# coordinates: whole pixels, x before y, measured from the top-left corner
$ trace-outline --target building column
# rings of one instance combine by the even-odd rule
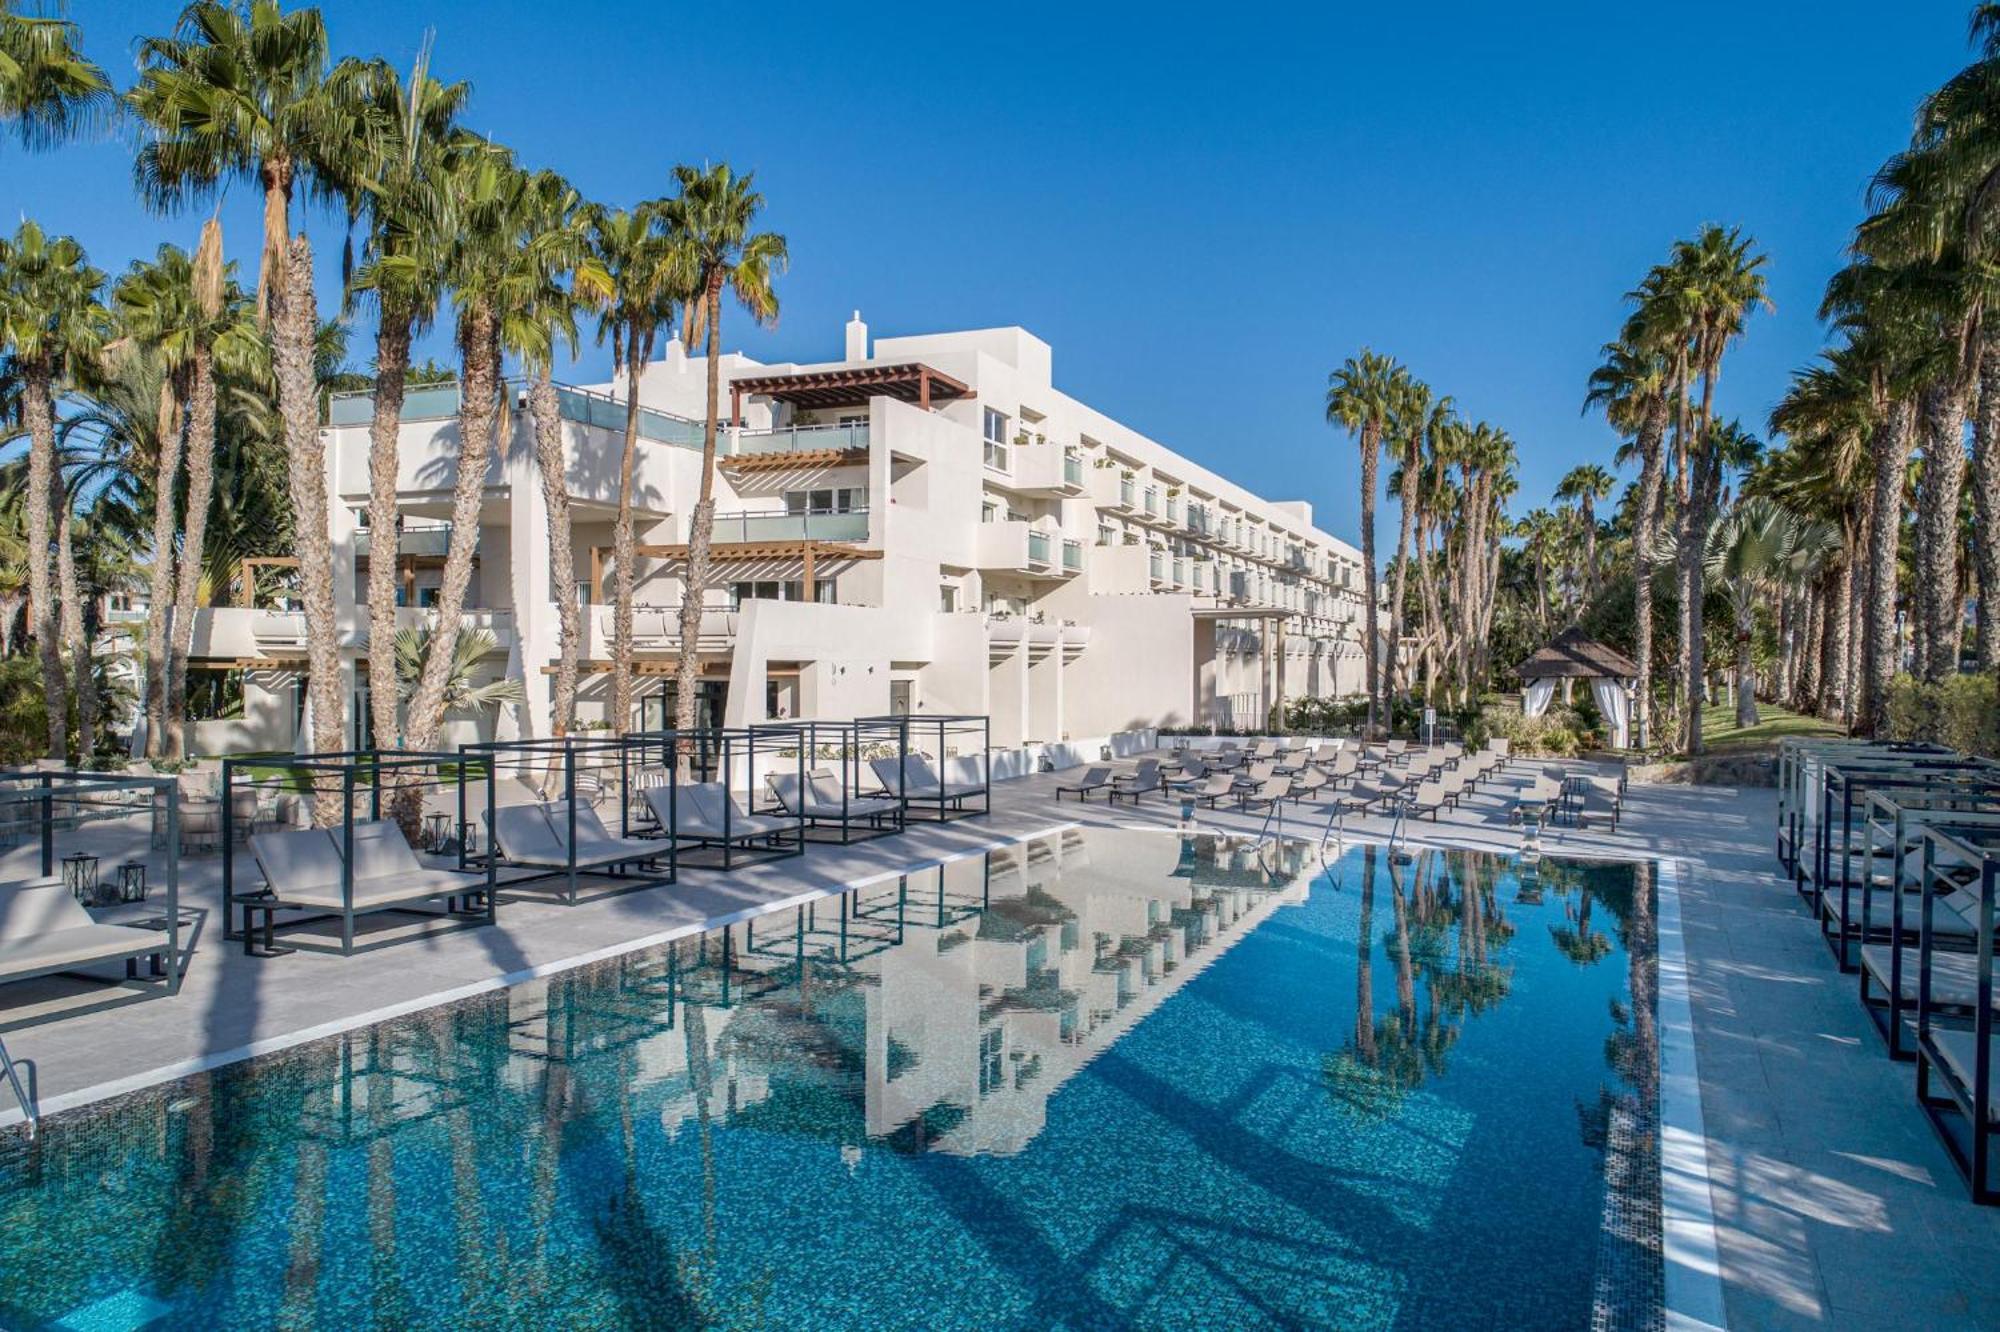
[[[513,617],[513,643],[508,653],[509,669],[518,669],[524,688],[523,703],[502,708],[495,734],[501,738],[542,738],[553,734],[553,676],[545,669],[559,654],[559,622],[553,597],[574,594],[574,589],[552,589],[549,574],[549,518],[530,419],[510,411],[505,418],[501,476],[508,489],[508,535],[511,571],[509,595]],[[495,609],[491,591],[484,591],[488,609]]]

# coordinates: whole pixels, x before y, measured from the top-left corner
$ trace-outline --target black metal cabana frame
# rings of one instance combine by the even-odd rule
[[[579,795],[595,820],[595,802],[588,797],[593,786],[600,794],[615,780],[619,823],[610,833],[620,840],[640,840],[632,824],[630,751],[622,737],[570,736],[467,743],[459,747],[458,820],[460,829],[458,855],[461,867],[494,867],[499,864],[531,872],[510,874],[499,886],[510,891],[560,879],[563,904],[575,906],[580,899],[580,880],[586,876],[612,879],[612,895],[676,883],[678,869],[675,846],[668,839],[655,851],[634,846],[589,855],[579,864]],[[564,863],[509,859],[496,832],[501,806],[495,793],[498,782],[510,774],[529,781],[552,825],[561,817],[560,838]],[[487,784],[485,850],[475,850],[468,816],[468,777],[482,767]],[[626,872],[634,865],[641,867],[637,875]]]
[[[852,723],[858,742],[894,744],[898,787],[889,792],[903,802],[906,820],[921,818],[938,822],[988,815],[991,811],[990,717],[982,714],[892,714],[856,718]],[[910,763],[913,758],[929,761],[935,756],[938,790],[911,789]],[[979,777],[976,790],[953,795],[949,788],[970,783],[955,782],[950,771],[953,760],[976,760]]]
[[[1993,1178],[1993,1139],[2000,1129],[1993,1116],[1993,976],[1995,937],[1996,880],[2000,878],[2000,840],[1983,835],[1974,840],[1948,828],[1929,826],[1923,830],[1926,879],[1944,859],[1975,865],[1978,902],[1975,1005],[1971,1017],[1971,1069],[1962,1068],[1944,1052],[1947,1041],[1962,1050],[1963,1028],[1948,1029],[1930,1001],[1931,957],[1928,947],[1921,955],[1916,1062],[1916,1098],[1949,1156],[1965,1180],[1974,1203],[1990,1204],[2000,1200]],[[1924,893],[1925,936],[1930,933],[1934,894]]]
[[[883,790],[879,795],[864,788],[863,777],[872,758],[900,758],[904,751],[895,747],[901,738],[866,732],[857,721],[804,721],[791,724],[801,731],[801,743],[805,757],[804,778],[809,780],[813,772],[832,763],[841,787],[840,809],[838,815],[806,813],[805,824],[808,836],[817,841],[849,844],[903,832],[907,828],[908,806],[897,792]],[[893,814],[863,815],[854,809],[857,800],[894,800]],[[870,748],[878,748],[887,752],[870,755]]]
[[[493,867],[487,866],[484,883],[468,882],[462,892],[437,892],[356,908],[354,864],[357,796],[365,797],[369,824],[384,820],[384,785],[398,791],[445,788],[448,784],[463,792],[465,759],[461,755],[439,751],[361,749],[301,755],[224,758],[221,776],[221,845],[225,940],[242,939],[246,954],[258,955],[252,916],[263,914],[264,956],[294,951],[275,945],[275,915],[280,910],[306,913],[296,924],[328,918],[340,920],[340,954],[347,957],[355,951],[355,920],[360,916],[390,910],[421,914],[420,903],[443,897],[446,917],[471,926],[497,924],[496,882]],[[320,801],[338,800],[339,824],[301,827],[270,826],[266,832],[299,832],[317,828],[334,834],[341,854],[340,904],[336,909],[317,902],[289,900],[279,885],[268,882],[256,893],[238,892],[235,869],[237,847],[259,833],[255,824],[239,838],[234,795],[240,790],[270,787],[300,797],[310,815]],[[232,928],[238,908],[243,912],[241,929]],[[486,783],[490,810],[493,785]],[[408,846],[413,859],[419,848]]]
[[[644,798],[645,782],[668,787],[670,820],[659,832],[676,847],[677,864],[729,872],[745,866],[804,854],[807,821],[782,809],[766,788],[763,777],[783,765],[797,774],[802,788],[807,765],[801,728],[797,723],[767,723],[747,726],[629,733],[621,738],[627,767],[641,785],[626,784],[628,818],[634,793],[641,802],[642,818],[658,825],[657,812]],[[715,826],[705,831],[683,831],[683,803],[695,797],[690,787],[719,783],[725,795]],[[739,792],[745,803],[742,814],[758,820],[774,820],[790,824],[790,828],[762,834],[742,830],[734,798]],[[687,847],[693,847],[702,859],[687,859]],[[689,781],[679,779],[684,764]]]
[[[38,840],[40,878],[55,878],[57,832],[99,820],[125,818],[144,810],[151,821],[159,810],[165,855],[164,906],[162,943],[151,942],[155,927],[148,921],[135,923],[131,953],[102,959],[125,961],[125,980],[163,979],[160,997],[178,994],[184,973],[179,898],[179,786],[175,777],[71,770],[0,771],[0,809],[28,809],[29,819],[4,818],[10,834],[32,825]],[[102,1008],[102,1003],[79,1007],[66,1007],[29,1019],[4,1023],[10,1030],[52,1022]],[[28,968],[9,976],[7,983],[55,974],[81,971],[89,962],[67,962],[56,966]],[[147,957],[149,978],[139,977],[136,964],[140,957]]]

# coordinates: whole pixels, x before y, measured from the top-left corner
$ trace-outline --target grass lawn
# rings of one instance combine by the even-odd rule
[[[1845,734],[1837,724],[1762,702],[1757,705],[1761,721],[1753,727],[1742,729],[1735,727],[1734,705],[1717,705],[1706,708],[1703,714],[1703,736],[1705,744],[1711,752],[1772,746],[1782,738],[1819,736],[1830,737]]]

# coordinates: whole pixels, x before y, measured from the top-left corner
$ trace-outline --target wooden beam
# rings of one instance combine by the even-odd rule
[[[589,570],[591,601],[593,606],[603,604],[603,548],[593,545],[589,553]]]
[[[919,383],[918,404],[920,409],[928,411],[930,407],[930,388],[931,384],[930,373],[927,367],[919,370]]]
[[[803,599],[808,602],[815,601],[815,571],[816,543],[809,540],[804,543],[802,555],[803,564],[802,575],[803,587],[802,591]]]

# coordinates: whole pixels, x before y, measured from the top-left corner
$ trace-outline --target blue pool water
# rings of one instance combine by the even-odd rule
[[[1353,849],[1326,868],[1309,848],[1096,829],[1054,835],[677,946],[582,969],[48,1121],[38,1142],[0,1134],[0,1327],[425,1327],[1583,1327],[1607,1289],[1630,1288],[1635,1255],[1607,1232],[1607,1160],[1647,1135],[1656,1096],[1650,882],[1635,866],[1545,862],[1528,872],[1490,855]]]

